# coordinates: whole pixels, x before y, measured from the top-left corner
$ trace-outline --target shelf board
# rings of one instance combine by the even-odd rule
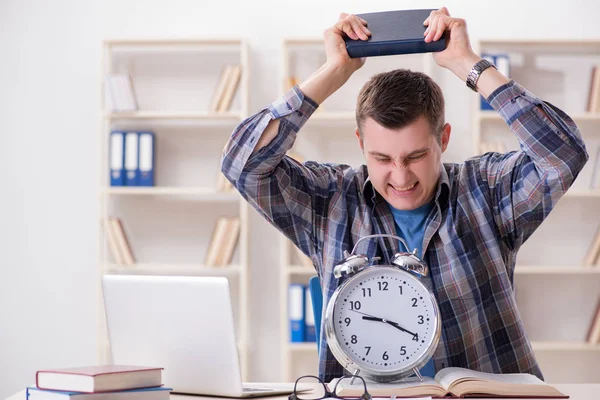
[[[233,265],[213,267],[208,267],[201,264],[161,264],[157,263],[149,264],[141,263],[130,266],[115,264],[104,264],[104,268],[107,273],[114,274],[129,274],[152,275],[174,275],[197,276],[237,276],[241,271],[242,267],[239,265]]]
[[[531,343],[534,351],[600,351],[600,344],[592,344],[582,341],[532,341]]]
[[[287,342],[287,347],[289,351],[298,352],[317,352],[317,346],[316,342]]]
[[[532,341],[531,343],[534,351],[600,351],[600,344],[592,344],[581,341]],[[317,352],[317,348],[316,343],[312,342],[294,343],[287,342],[286,346],[288,351],[295,352]]]
[[[481,39],[478,44],[480,52],[495,51],[500,50],[504,52],[515,52],[530,53],[538,55],[543,54],[569,55],[584,54],[598,54],[600,51],[600,41],[592,39],[550,39],[543,38],[539,39],[529,39],[525,40],[515,39]]]
[[[310,117],[309,121],[326,122],[352,123],[355,123],[355,113],[352,111],[337,111],[333,112],[323,111],[317,111]]]
[[[159,120],[177,120],[200,121],[217,122],[232,121],[239,121],[243,118],[241,112],[234,112],[236,111],[219,113],[201,112],[186,112],[164,111],[140,111],[136,112],[125,112],[105,114],[105,118],[112,121],[123,120],[146,120],[150,119]]]
[[[567,113],[575,122],[580,121],[578,122],[589,121],[596,122],[600,122],[600,113],[578,112],[580,113]],[[504,122],[504,119],[495,111],[478,111],[477,115],[480,121],[491,121]]]
[[[208,201],[229,201],[233,202],[241,200],[238,192],[220,192],[213,188],[193,187],[163,187],[157,186],[155,187],[106,187],[102,188],[102,193],[108,195],[120,195],[124,196],[137,195],[156,195],[160,196],[181,195],[192,195]]]
[[[600,275],[600,267],[574,266],[553,266],[517,265],[515,268],[515,274],[520,275],[534,274],[555,275]]]
[[[317,275],[316,269],[307,267],[295,265],[290,265],[285,269],[286,271],[289,275],[304,276],[308,277],[312,276]]]
[[[236,38],[228,39],[198,39],[188,38],[154,39],[150,38],[148,39],[113,39],[105,40],[104,44],[111,46],[179,46],[183,45],[187,46],[191,45],[198,46],[224,46],[241,45],[244,40]]]

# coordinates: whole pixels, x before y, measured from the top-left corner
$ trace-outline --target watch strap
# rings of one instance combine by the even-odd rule
[[[490,67],[496,68],[494,64],[489,61],[485,59],[482,59],[476,63],[472,68],[467,77],[466,81],[466,85],[475,92],[477,92],[477,89],[476,85],[479,78],[482,72],[486,69]]]

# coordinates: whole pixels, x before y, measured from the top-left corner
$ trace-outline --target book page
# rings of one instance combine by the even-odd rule
[[[444,388],[448,389],[451,385],[462,381],[471,380],[479,380],[494,381],[503,383],[522,384],[545,385],[545,383],[535,376],[530,374],[523,373],[511,374],[498,374],[486,373],[458,367],[450,367],[443,369],[436,374],[435,378]]]
[[[424,381],[422,382],[416,377],[410,377],[397,382],[383,383],[365,380],[368,392],[375,397],[389,397],[393,395],[406,397],[407,396],[420,396],[431,395],[442,396],[446,394],[446,390],[440,386],[437,381],[430,377],[423,377]],[[351,378],[344,378],[337,387],[337,395],[342,396],[360,396],[364,393],[363,382],[359,379],[355,379],[353,384],[350,386]],[[332,392],[340,378],[335,378],[327,385]]]

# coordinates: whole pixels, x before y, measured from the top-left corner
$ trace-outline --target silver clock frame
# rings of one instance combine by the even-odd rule
[[[409,376],[414,373],[418,378],[422,380],[419,370],[427,363],[435,351],[439,342],[441,334],[441,319],[437,302],[431,290],[421,282],[417,275],[427,275],[428,269],[425,263],[416,256],[416,252],[411,253],[397,253],[394,257],[393,261],[395,265],[385,265],[357,266],[357,259],[363,260],[364,264],[369,260],[364,256],[351,256],[338,265],[344,271],[336,273],[336,278],[346,274],[350,277],[334,291],[325,312],[325,333],[330,350],[339,363],[348,371],[355,375],[359,374],[377,382],[393,382]],[[367,363],[356,362],[344,351],[335,333],[335,320],[334,309],[338,298],[345,289],[360,279],[367,272],[371,273],[374,269],[394,274],[398,273],[403,277],[410,276],[416,284],[420,285],[429,295],[433,305],[433,316],[434,326],[433,339],[428,349],[418,358],[414,360],[411,364],[384,372],[370,367]],[[403,239],[393,235],[372,235],[368,237],[381,236],[391,236],[399,239],[406,245]],[[352,260],[349,264],[347,260]],[[350,263],[351,268],[347,268]]]

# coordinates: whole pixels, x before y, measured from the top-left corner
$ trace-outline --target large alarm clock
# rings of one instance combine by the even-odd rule
[[[385,234],[363,236],[356,244],[351,254],[345,253],[346,258],[334,267],[334,277],[346,279],[334,292],[327,306],[324,318],[326,336],[332,353],[339,363],[348,371],[378,382],[390,382],[399,380],[413,374],[422,379],[419,369],[425,365],[433,354],[439,341],[441,329],[439,310],[434,294],[422,281],[421,277],[426,276],[429,270],[425,262],[416,255],[416,251],[410,252],[404,240],[398,236]],[[353,254],[359,242],[364,239],[383,236],[396,238],[403,243],[408,252],[395,253],[390,265],[373,265],[366,255]]]

